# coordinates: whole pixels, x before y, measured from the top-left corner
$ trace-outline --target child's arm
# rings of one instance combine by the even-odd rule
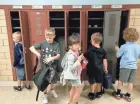
[[[107,59],[103,59],[104,69],[105,72],[108,72],[108,69],[107,71],[108,67]]]
[[[40,53],[36,50],[34,46],[31,46],[30,49],[31,52],[34,53],[39,59],[41,57]]]
[[[108,65],[107,58],[107,54],[105,50],[104,50],[103,63],[104,67],[104,71],[107,72],[108,72]]]
[[[122,45],[120,48],[117,46],[115,47],[116,53],[116,57],[118,58],[122,56],[124,52],[124,49]]]

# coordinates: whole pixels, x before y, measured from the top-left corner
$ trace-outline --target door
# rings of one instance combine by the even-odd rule
[[[25,64],[26,80],[32,80],[32,72],[33,74],[31,63],[31,54],[29,50],[30,44],[29,34],[28,23],[28,17],[27,12],[23,11],[20,11],[19,14],[20,18],[21,30],[22,37],[23,47],[24,58]]]
[[[105,12],[105,18],[104,16],[105,21],[104,26],[104,38],[103,47],[106,51],[107,53],[108,63],[108,67],[109,73],[111,73],[113,78],[113,82],[115,82],[116,76],[116,64],[117,62],[116,53],[114,49],[114,48],[116,44],[116,41],[118,44],[119,39],[120,27],[121,15],[121,11],[114,11],[110,12]]]
[[[41,42],[45,40],[45,30],[49,25],[49,21],[48,12],[46,11],[43,12],[39,11],[31,11],[29,12],[28,12],[29,26],[29,32],[30,36],[27,38],[30,38],[30,46],[31,46],[37,43]],[[32,68],[35,64],[35,60],[36,56],[33,54],[31,54],[32,60]]]

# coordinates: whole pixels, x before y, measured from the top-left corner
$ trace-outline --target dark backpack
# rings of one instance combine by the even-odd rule
[[[108,89],[113,87],[112,84],[112,76],[110,74],[106,73],[104,73],[103,78],[103,88]]]
[[[46,77],[46,74],[48,74],[48,70],[45,69],[47,68],[41,68],[37,73],[36,71],[38,64],[38,58],[36,58],[36,65],[34,66],[33,73],[33,80],[38,89],[36,97],[36,101],[38,101],[39,91],[42,91],[43,92],[48,86],[50,84]]]

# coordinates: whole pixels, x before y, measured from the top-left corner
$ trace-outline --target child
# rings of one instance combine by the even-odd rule
[[[135,78],[136,71],[137,67],[137,59],[140,58],[140,45],[136,44],[137,39],[138,41],[139,35],[136,29],[132,28],[126,28],[123,33],[123,38],[126,42],[126,44],[122,45],[120,48],[120,50],[116,45],[115,49],[117,52],[117,58],[121,57],[120,66],[120,68],[119,79],[117,92],[114,93],[114,97],[118,99],[119,101],[121,97],[121,90],[123,86],[123,82],[124,83],[128,82],[128,88],[127,92],[128,91],[123,97],[124,97],[126,101],[131,102],[131,93],[133,89],[133,85]]]
[[[92,45],[84,55],[84,56],[87,60],[88,61],[87,68],[87,75],[89,80],[90,86],[90,94],[89,92],[88,96],[90,100],[94,100],[96,98],[94,97],[100,98],[102,95],[101,90],[103,78],[104,71],[107,72],[108,72],[107,69],[107,62],[106,53],[104,49],[100,47],[100,43],[102,42],[102,37],[101,33],[97,33],[99,32],[92,34],[91,39],[91,43]],[[94,84],[97,83],[97,92],[96,96],[95,93],[94,90],[95,92]]]
[[[13,35],[13,40],[15,44],[14,49],[14,60],[13,67],[16,67],[16,70],[18,82],[18,86],[14,86],[14,90],[17,91],[22,91],[22,89],[21,84],[25,77],[24,66],[24,61],[23,50],[21,40],[21,33],[19,32],[14,32]],[[28,90],[29,88],[25,86]]]
[[[68,51],[65,55],[61,63],[62,68],[64,69],[61,75],[61,79],[67,80],[69,80],[71,82],[72,86],[71,90],[70,91],[70,95],[69,104],[75,104],[77,103],[81,93],[81,82],[80,78],[81,70],[81,63],[83,55],[79,56],[78,52],[80,47],[80,43],[79,38],[77,35],[71,35],[70,37],[69,35],[68,42],[69,49]],[[61,82],[63,80],[60,80],[60,81]]]
[[[58,43],[54,41],[55,35],[55,29],[50,27],[51,28],[47,28],[45,31],[45,36],[46,40],[31,47],[30,48],[31,52],[33,52],[40,60],[40,66],[43,67],[45,66],[43,65],[50,64],[54,66],[52,67],[56,69],[57,65],[57,60],[58,60],[60,56],[60,52],[59,45]],[[54,78],[53,79],[53,81],[49,81],[51,82],[51,91],[50,91],[54,98],[57,98],[57,95],[54,89],[54,87],[53,83],[56,83],[54,82]],[[47,100],[49,90],[46,87],[46,90],[44,92],[43,103],[46,103],[44,104],[48,103],[48,98]],[[50,75],[51,77],[51,79],[56,75],[57,74],[53,73],[55,71],[50,69],[48,70],[50,70],[50,74],[52,74],[54,75]],[[40,51],[40,53],[36,50],[39,49]]]

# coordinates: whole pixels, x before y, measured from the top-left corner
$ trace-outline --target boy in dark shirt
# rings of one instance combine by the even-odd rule
[[[89,92],[88,96],[90,100],[94,100],[96,98],[94,97],[100,98],[102,96],[101,92],[101,88],[102,84],[104,71],[107,72],[108,72],[107,69],[107,60],[106,53],[104,49],[100,47],[100,43],[102,42],[102,37],[101,33],[94,33],[93,35],[92,33],[91,39],[91,43],[92,45],[84,55],[84,57],[88,60],[87,69],[87,75],[89,79],[90,87],[90,94]],[[95,96],[95,94],[94,90],[95,92],[94,84],[97,83],[97,92]]]
[[[41,63],[40,67],[43,68],[44,68],[44,66],[52,64],[50,65],[54,65],[53,66],[54,69],[49,69],[50,71],[50,76],[52,81],[49,82],[51,82],[50,86],[51,91],[49,91],[48,87],[44,92],[43,103],[47,104],[48,102],[48,94],[49,92],[54,96],[52,97],[57,98],[58,95],[56,93],[54,87],[54,85],[53,85],[56,81],[54,77],[55,75],[56,77],[56,73],[57,61],[60,57],[60,50],[59,45],[58,43],[54,41],[55,35],[56,37],[55,33],[55,29],[50,27],[51,28],[47,28],[45,31],[45,36],[46,40],[35,45],[30,47],[31,52],[35,54],[39,59],[40,57],[40,65]],[[40,52],[37,51],[40,50]]]

